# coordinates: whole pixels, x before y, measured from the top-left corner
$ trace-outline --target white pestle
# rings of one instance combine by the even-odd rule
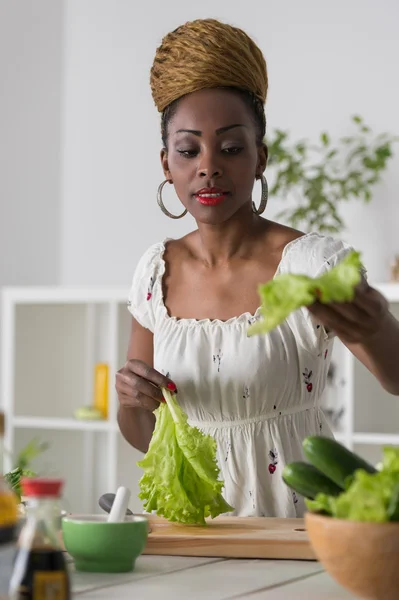
[[[124,522],[126,515],[126,510],[128,506],[131,494],[131,492],[128,488],[120,486],[118,489],[109,515],[107,521],[108,523]]]

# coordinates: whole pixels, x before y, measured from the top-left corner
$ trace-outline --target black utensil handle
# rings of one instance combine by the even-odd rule
[[[115,499],[115,494],[109,493],[107,493],[102,495],[99,499],[99,505],[103,510],[109,514],[112,508],[113,503]],[[126,514],[128,516],[133,516],[133,515],[132,511],[128,508],[127,507]]]

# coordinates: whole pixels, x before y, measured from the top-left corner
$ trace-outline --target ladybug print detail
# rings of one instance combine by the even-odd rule
[[[306,387],[306,388],[309,393],[312,392],[313,386],[312,382],[311,381],[312,375],[312,371],[310,371],[306,367],[303,373],[302,373]]]
[[[147,295],[146,297],[147,301],[151,300],[152,296],[152,292],[154,284],[154,279],[152,276],[150,279],[149,285],[147,291]]]
[[[270,462],[268,468],[270,474],[274,474],[275,471],[278,464],[278,453],[276,449],[272,449],[274,450],[270,450],[269,455]]]

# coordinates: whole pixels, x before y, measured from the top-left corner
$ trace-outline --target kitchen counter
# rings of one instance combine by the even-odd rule
[[[163,600],[236,600],[244,598],[255,600],[355,600],[355,597],[335,583],[318,562],[302,561],[240,559],[221,559],[165,556],[140,556],[137,561],[134,573],[114,575],[81,573],[75,572],[71,564],[72,576],[73,598],[81,597],[85,600],[133,600],[154,600],[159,598]]]

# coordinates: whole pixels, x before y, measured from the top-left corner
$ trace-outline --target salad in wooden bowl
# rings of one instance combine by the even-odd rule
[[[399,448],[384,447],[381,465],[377,469],[339,443],[329,438],[310,436],[303,441],[304,454],[309,462],[294,462],[287,465],[283,472],[283,479],[288,486],[304,497],[308,510],[305,516],[306,528],[316,556],[335,580],[360,598],[372,600],[397,600],[399,596]]]

